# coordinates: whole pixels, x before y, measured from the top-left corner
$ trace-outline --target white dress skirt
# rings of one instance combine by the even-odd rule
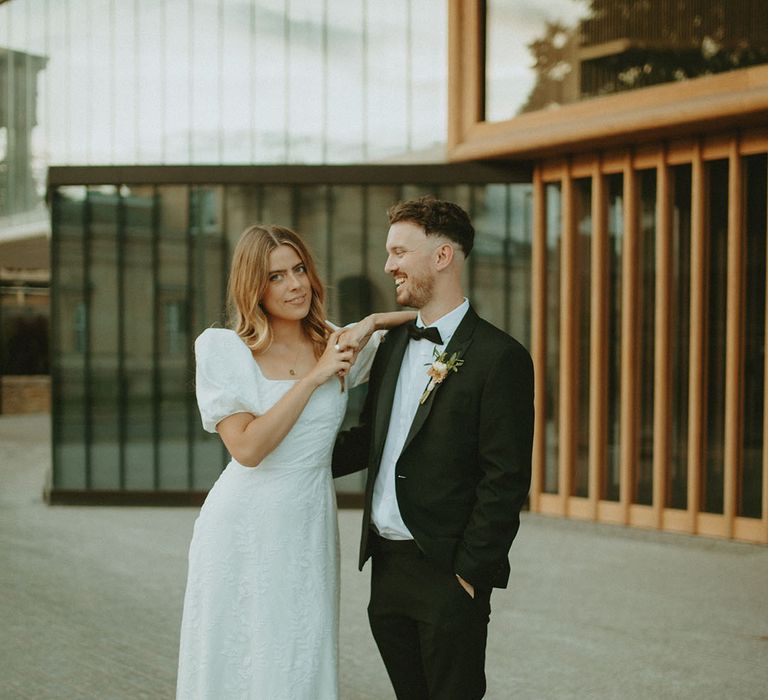
[[[339,560],[336,504],[330,464],[333,445],[346,410],[347,398],[335,376],[315,391],[295,425],[277,448],[255,468],[245,467],[232,459],[211,489],[196,521],[189,551],[189,566],[182,621],[176,699],[193,700],[334,700],[338,695]],[[196,394],[204,428],[212,433],[220,420],[237,412],[265,413],[297,380],[271,380],[264,377],[246,344],[231,330],[208,328],[196,340]],[[381,334],[375,334],[356,362],[346,381],[348,389],[365,381]]]

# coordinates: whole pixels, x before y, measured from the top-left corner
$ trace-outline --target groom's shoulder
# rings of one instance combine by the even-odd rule
[[[475,332],[475,338],[485,345],[496,347],[499,351],[508,350],[517,353],[522,353],[529,354],[527,349],[515,338],[505,331],[491,323],[482,317],[478,317],[478,321]]]

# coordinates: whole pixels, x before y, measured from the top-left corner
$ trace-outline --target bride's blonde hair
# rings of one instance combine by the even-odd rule
[[[291,246],[302,260],[311,286],[312,294],[309,312],[302,322],[304,330],[315,346],[315,354],[318,358],[323,352],[330,331],[325,322],[324,300],[325,290],[317,272],[316,264],[310,252],[298,234],[287,228],[274,225],[253,225],[243,232],[234,250],[228,284],[229,324],[255,354],[268,349],[273,339],[271,326],[261,304],[269,279],[270,252],[283,245]]]

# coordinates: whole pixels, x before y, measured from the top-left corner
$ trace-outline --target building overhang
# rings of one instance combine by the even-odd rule
[[[449,3],[449,114],[447,155],[449,161],[501,159],[527,160],[630,145],[634,146],[659,140],[715,134],[720,131],[768,126],[768,64],[622,92],[548,109],[529,112],[508,120],[491,122],[485,120],[485,4],[479,0]]]
[[[460,138],[448,150],[450,160],[457,161],[493,158],[532,158],[599,148],[616,147],[627,143],[638,144],[661,139],[712,133],[727,129],[768,125],[768,65],[751,68],[587,100],[553,109],[528,113],[504,122],[477,121],[465,127]]]

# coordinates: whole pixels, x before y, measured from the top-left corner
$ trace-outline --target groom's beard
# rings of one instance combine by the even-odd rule
[[[399,305],[419,309],[423,308],[432,299],[434,288],[434,279],[430,277],[417,278],[408,276],[404,285],[405,289],[397,290],[396,299]]]

